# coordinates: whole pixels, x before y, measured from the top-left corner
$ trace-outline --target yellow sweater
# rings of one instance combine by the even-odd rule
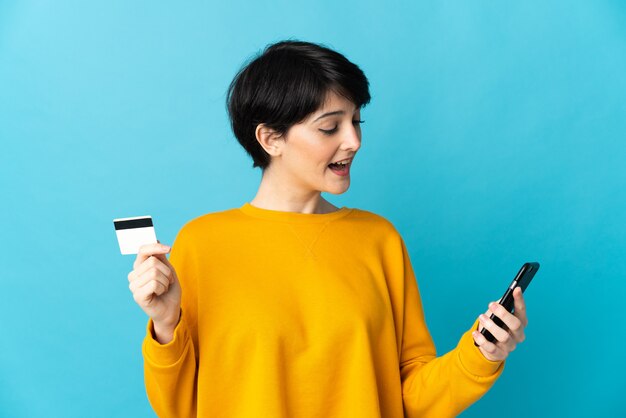
[[[503,371],[504,361],[489,361],[474,344],[471,331],[478,328],[478,320],[462,335],[456,348],[437,358],[434,344],[426,324],[420,296],[405,243],[393,224],[380,215],[347,206],[328,214],[306,214],[262,209],[246,203],[241,207],[199,216],[182,226],[173,244],[169,260],[176,269],[182,289],[181,318],[171,342],[161,345],[153,337],[153,322],[149,318],[142,348],[146,390],[150,403],[159,417],[296,418],[379,418],[454,417],[486,393]]]

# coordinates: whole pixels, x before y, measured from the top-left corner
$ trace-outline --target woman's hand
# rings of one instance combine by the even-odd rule
[[[520,287],[516,287],[513,292],[514,300],[514,313],[512,314],[506,310],[503,306],[495,302],[490,303],[489,308],[486,313],[479,316],[480,324],[478,331],[473,332],[474,341],[478,344],[478,348],[486,358],[492,361],[498,361],[503,360],[515,349],[517,344],[523,342],[525,338],[524,330],[528,323],[526,312],[526,307]],[[503,329],[494,322],[489,317],[492,313],[502,320],[508,328],[508,330]],[[497,339],[493,343],[489,341],[480,332],[484,327]]]
[[[155,330],[159,341],[163,344],[163,340],[171,340],[174,329],[179,321],[181,302],[181,289],[175,269],[166,257],[171,248],[160,243],[154,244],[141,245],[133,266],[133,270],[128,274],[129,288],[133,295],[135,301],[153,321]]]

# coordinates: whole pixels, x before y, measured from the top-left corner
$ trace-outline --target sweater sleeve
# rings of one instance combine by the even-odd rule
[[[146,391],[149,401],[156,414],[161,418],[174,417],[196,417],[197,387],[197,302],[193,254],[183,228],[179,233],[173,245],[170,254],[169,261],[175,268],[181,288],[181,314],[179,322],[175,328],[173,340],[165,344],[160,344],[154,337],[154,325],[152,319],[148,320],[145,337],[142,346],[142,352],[144,360],[144,379]]]
[[[410,418],[425,417],[455,417],[484,395],[493,385],[504,369],[504,361],[489,361],[475,345],[471,333],[478,327],[478,319],[461,337],[456,348],[437,358],[434,343],[426,324],[420,295],[415,277],[404,241],[400,238],[403,260],[397,273],[403,282],[403,312],[400,367],[401,371],[403,403],[406,417]]]

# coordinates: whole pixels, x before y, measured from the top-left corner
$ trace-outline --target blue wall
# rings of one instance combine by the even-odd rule
[[[154,417],[144,391],[141,346],[147,318],[131,297],[126,277],[134,258],[119,255],[112,218],[151,214],[160,240],[170,244],[183,223],[205,213],[239,206],[254,197],[261,175],[231,135],[224,106],[226,87],[243,62],[267,44],[289,37],[331,45],[363,68],[371,83],[372,103],[363,110],[363,144],[352,170],[350,190],[341,196],[325,195],[332,203],[378,212],[394,223],[407,242],[439,355],[449,351],[490,301],[497,300],[524,261],[538,261],[543,265],[526,293],[529,319],[527,338],[508,358],[504,374],[487,394],[462,415],[475,418],[505,410],[508,417],[549,416],[626,416],[623,298],[626,294],[626,167],[626,5],[619,1],[485,2],[421,1],[402,4],[356,1],[261,2],[49,1],[0,1],[0,217],[2,224],[0,256],[0,415],[8,417]]]

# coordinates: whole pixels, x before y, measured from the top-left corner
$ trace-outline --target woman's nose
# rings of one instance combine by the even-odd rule
[[[360,129],[357,125],[357,127],[353,127],[353,129],[348,131],[344,140],[350,147],[352,149],[356,150],[360,148],[361,140],[361,134]]]

